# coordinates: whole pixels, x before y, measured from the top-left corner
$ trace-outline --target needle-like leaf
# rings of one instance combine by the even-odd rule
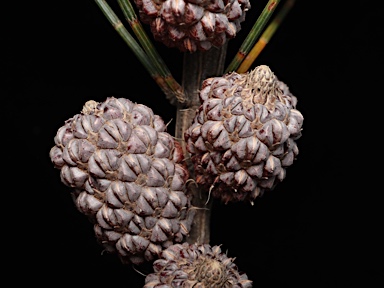
[[[142,26],[132,5],[129,0],[118,0],[118,4],[123,12],[126,19],[136,36],[138,40],[153,64],[156,68],[159,73],[164,79],[173,93],[174,97],[181,103],[185,102],[185,97],[181,85],[175,80],[167,66],[163,60],[150,40]],[[176,102],[169,99],[172,102]]]
[[[121,37],[126,43],[148,72],[162,90],[165,95],[169,98],[171,98],[170,95],[174,95],[172,91],[164,78],[160,74],[153,63],[148,59],[148,56],[143,49],[131,35],[127,30],[121,21],[108,4],[105,0],[95,0],[95,1],[106,17]]]
[[[295,0],[287,0],[283,5],[271,22],[265,30],[257,42],[236,71],[238,73],[244,73],[248,71],[248,70],[254,62],[261,52],[269,42],[272,37],[284,19],[295,3]]]
[[[236,71],[239,66],[256,42],[265,26],[281,0],[269,0],[265,7],[253,26],[234,58],[225,71],[227,73],[232,71]]]

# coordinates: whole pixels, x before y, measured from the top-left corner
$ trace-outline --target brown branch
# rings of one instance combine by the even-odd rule
[[[184,140],[184,134],[192,122],[197,110],[200,105],[199,94],[199,90],[203,81],[209,77],[222,76],[224,69],[224,65],[227,49],[227,44],[219,48],[213,48],[205,52],[198,51],[193,53],[185,53],[184,57],[182,85],[187,99],[186,101],[187,105],[181,106],[181,103],[177,109],[175,139],[180,139],[184,154],[190,174],[190,178],[194,179],[193,165],[187,152]],[[192,181],[188,185],[189,192],[193,195],[192,204],[196,207],[202,209],[197,209],[193,225],[188,238],[186,242],[193,243],[204,243],[208,244],[210,241],[210,222],[212,203],[213,199],[209,199],[208,191],[204,191]]]

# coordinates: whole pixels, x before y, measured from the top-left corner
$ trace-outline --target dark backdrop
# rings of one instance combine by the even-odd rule
[[[330,6],[336,1],[298,1],[254,65],[267,64],[298,98],[298,109],[304,114],[303,137],[297,141],[300,152],[296,161],[287,171],[287,178],[272,191],[257,199],[254,206],[242,203],[225,205],[215,202],[212,213],[211,244],[219,245],[254,282],[254,287],[345,287],[357,283],[369,287],[379,287],[383,282],[381,251],[382,209],[380,181],[381,131],[378,127],[380,112],[375,112],[381,95],[382,45],[375,41],[384,32],[374,14],[377,9],[370,1],[370,6]],[[174,128],[175,108],[168,104],[160,90],[99,10],[93,0],[72,2],[22,3],[8,10],[3,35],[1,65],[3,85],[1,85],[3,125],[6,129],[2,138],[3,178],[4,211],[3,228],[4,253],[10,256],[7,268],[20,274],[11,280],[41,285],[66,285],[90,287],[142,287],[145,277],[129,266],[122,265],[114,255],[102,254],[102,250],[95,240],[91,224],[76,210],[66,187],[60,182],[59,173],[50,162],[49,153],[56,131],[69,118],[78,113],[87,100],[103,101],[108,96],[123,97],[149,106],[168,123],[171,134]],[[231,60],[266,1],[252,1],[252,6],[237,38],[230,41],[227,60]],[[181,80],[182,53],[156,43],[157,47],[177,80]]]

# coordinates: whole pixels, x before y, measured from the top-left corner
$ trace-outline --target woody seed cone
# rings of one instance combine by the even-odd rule
[[[191,158],[194,165],[197,183],[204,186],[215,197],[220,199],[226,203],[246,200],[251,202],[265,191],[271,190],[286,177],[286,169],[292,164],[299,152],[296,142],[302,134],[303,115],[296,109],[297,99],[289,90],[286,84],[278,80],[269,67],[265,65],[260,65],[250,72],[245,74],[229,73],[221,77],[214,77],[206,79],[203,83],[200,93],[201,104],[191,125],[184,135]]]
[[[205,51],[209,50],[212,46],[219,47],[225,44],[228,39],[234,38],[241,28],[240,23],[244,21],[246,12],[251,7],[249,0],[133,0],[138,8],[141,21],[149,25],[154,38],[169,47],[174,47],[183,52],[187,51],[192,52],[199,50]]]
[[[154,272],[146,276],[144,288],[153,288],[157,287],[168,288],[179,287],[190,288],[194,287],[199,288],[209,288],[213,287],[230,288],[248,288],[252,287],[252,281],[248,279],[247,275],[239,271],[233,259],[228,257],[221,250],[219,246],[212,247],[208,244],[190,244],[186,243],[173,245],[163,251],[161,257],[153,263]]]
[[[58,130],[54,140],[55,144],[50,151],[50,156],[55,168],[59,169],[62,182],[73,189],[72,193],[75,205],[81,213],[85,214],[93,224],[96,237],[106,251],[117,254],[124,263],[139,264],[156,259],[164,249],[175,243],[183,242],[191,227],[195,210],[190,203],[190,196],[186,194],[186,183],[188,172],[184,165],[181,147],[166,130],[163,120],[145,105],[134,103],[127,99],[111,97],[101,103],[89,100],[84,106],[82,112],[67,120],[63,126]]]

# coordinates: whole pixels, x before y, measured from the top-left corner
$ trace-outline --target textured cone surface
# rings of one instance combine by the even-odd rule
[[[247,288],[252,287],[252,281],[248,279],[247,275],[238,271],[238,269],[232,258],[228,258],[226,254],[222,253],[219,246],[212,247],[208,244],[190,244],[185,242],[181,244],[175,244],[163,251],[161,257],[153,263],[154,273],[150,274],[146,276],[144,288],[152,288],[156,287],[169,288],[177,287],[192,288],[209,288],[213,287],[230,288]]]
[[[143,23],[149,24],[155,39],[167,46],[177,48],[181,51],[195,52],[197,50],[208,51],[212,46],[219,47],[226,43],[227,39],[234,38],[241,28],[241,24],[245,19],[246,11],[250,9],[250,0],[145,0],[134,0],[139,12],[140,18]]]
[[[62,182],[73,189],[72,195],[76,206],[94,225],[95,235],[106,251],[117,254],[124,263],[140,264],[156,259],[164,249],[175,243],[183,242],[189,232],[195,211],[186,192],[186,182],[189,176],[186,167],[182,165],[183,157],[181,147],[166,131],[166,126],[161,118],[145,105],[134,103],[127,99],[111,97],[101,103],[88,101],[81,112],[65,122],[55,135],[55,146],[50,149],[50,156],[55,168],[59,168]]]
[[[200,95],[201,105],[191,125],[184,135],[195,170],[196,182],[205,186],[214,197],[219,198],[226,203],[246,200],[251,202],[265,191],[272,189],[286,177],[286,168],[291,165],[298,154],[297,139],[301,137],[303,118],[302,114],[296,109],[297,98],[291,94],[286,84],[278,80],[268,66],[262,65],[245,74],[229,73],[221,77],[214,77],[206,79],[202,84]]]

